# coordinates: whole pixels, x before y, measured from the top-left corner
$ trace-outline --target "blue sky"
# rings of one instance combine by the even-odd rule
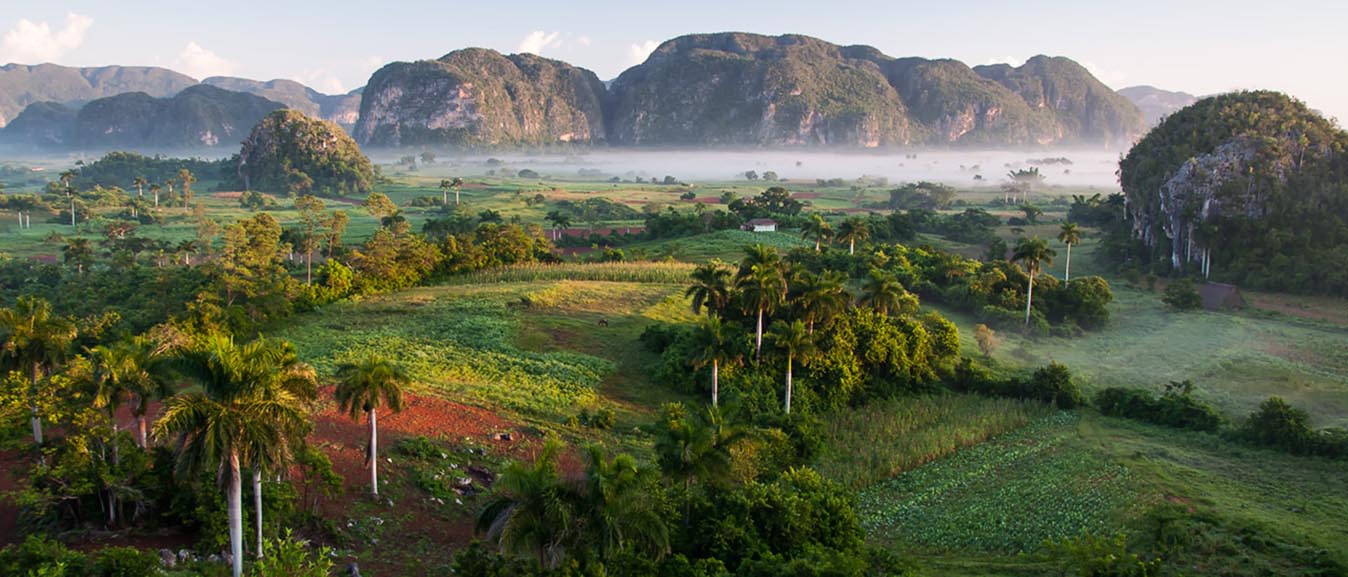
[[[437,1],[313,2],[235,0],[210,4],[142,0],[100,1],[6,0],[0,19],[0,62],[53,62],[69,65],[160,65],[197,77],[224,74],[261,79],[292,78],[331,93],[361,86],[372,71],[388,61],[433,58],[462,47],[481,46],[508,52],[531,51],[589,68],[607,80],[641,59],[661,41],[685,33],[734,30],[771,34],[799,32],[842,44],[869,44],[893,56],[951,57],[972,65],[1006,61],[1014,64],[1036,54],[1063,55],[1084,63],[1111,87],[1145,84],[1202,94],[1241,88],[1265,88],[1286,91],[1333,116],[1348,119],[1348,83],[1341,60],[1348,55],[1348,2],[1329,0],[1246,1],[1140,0],[1104,3],[1062,0],[1011,3],[966,0],[779,2],[682,0],[677,2],[566,1],[458,2]]]

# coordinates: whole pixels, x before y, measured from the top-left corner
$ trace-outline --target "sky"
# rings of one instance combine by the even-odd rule
[[[1072,57],[1113,88],[1144,84],[1201,95],[1240,89],[1271,89],[1286,92],[1333,117],[1348,119],[1348,78],[1343,75],[1342,58],[1348,54],[1348,3],[1341,0],[1226,0],[1138,0],[1098,2],[1087,0],[998,1],[950,0],[911,2],[901,0],[806,2],[798,0],[685,0],[659,3],[610,0],[459,2],[409,0],[300,2],[291,0],[235,0],[213,4],[143,0],[7,0],[0,16],[0,61],[88,66],[116,64],[165,66],[192,76],[231,75],[257,79],[290,78],[331,94],[363,86],[371,73],[388,62],[435,58],[456,49],[475,46],[507,52],[531,52],[594,70],[604,80],[641,61],[664,40],[688,33],[730,31],[809,34],[837,44],[871,44],[888,55],[954,58],[973,65],[1001,62],[1017,64],[1036,54]]]

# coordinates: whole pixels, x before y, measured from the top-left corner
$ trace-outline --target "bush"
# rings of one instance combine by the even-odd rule
[[[1171,283],[1167,286],[1161,300],[1175,310],[1183,311],[1199,309],[1203,306],[1203,301],[1190,280],[1182,279]]]
[[[90,577],[148,577],[160,575],[160,562],[158,556],[148,551],[142,551],[132,547],[109,547],[99,551],[89,573]]]
[[[1190,394],[1192,383],[1186,381],[1167,385],[1167,392],[1159,398],[1143,389],[1113,387],[1102,390],[1096,395],[1095,405],[1104,415],[1143,421],[1175,428],[1212,432],[1216,432],[1222,424],[1221,414],[1213,407],[1194,398]]]
[[[282,537],[266,540],[265,547],[266,555],[256,561],[251,574],[255,577],[328,577],[332,571],[331,550],[325,547],[311,552],[306,542],[296,540],[288,528]]]
[[[1079,387],[1073,380],[1070,370],[1063,364],[1053,362],[1035,371],[1031,379],[1026,382],[1026,388],[1021,391],[1021,398],[1035,399],[1048,403],[1052,403],[1063,409],[1072,409],[1084,404],[1084,396]]]
[[[69,549],[62,544],[43,537],[29,535],[22,544],[8,546],[0,550],[0,575],[11,576],[43,575],[52,576],[67,576],[82,575],[86,560],[83,554]]]
[[[1161,575],[1162,564],[1160,559],[1146,560],[1127,550],[1127,537],[1122,534],[1111,537],[1097,536],[1087,532],[1076,538],[1054,543],[1046,543],[1049,553],[1049,558],[1058,562],[1064,575],[1073,575],[1081,577],[1152,577]]]
[[[1306,412],[1291,406],[1279,397],[1273,396],[1262,402],[1258,410],[1247,418],[1240,432],[1242,437],[1249,441],[1260,445],[1279,448],[1290,452],[1302,454],[1311,452],[1313,445],[1313,432],[1309,425],[1309,416]]]
[[[425,461],[441,459],[445,451],[426,436],[419,436],[407,437],[400,439],[393,449],[395,453],[411,458]]]

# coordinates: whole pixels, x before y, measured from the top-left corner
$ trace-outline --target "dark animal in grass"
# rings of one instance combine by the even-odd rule
[[[598,322],[598,326],[603,327],[608,327],[609,325],[607,319],[603,319],[601,318]]]

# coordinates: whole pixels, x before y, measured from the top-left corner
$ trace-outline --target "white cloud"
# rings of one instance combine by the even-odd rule
[[[1013,67],[1018,67],[1023,64],[1024,60],[1013,56],[1003,56],[991,58],[985,63],[988,65],[1003,64],[1007,64]]]
[[[545,49],[558,47],[562,44],[560,32],[553,32],[549,33],[541,30],[536,30],[528,34],[520,43],[517,52],[522,53],[531,53],[537,55],[542,55]]]
[[[184,74],[200,79],[212,76],[232,76],[237,68],[236,64],[199,45],[195,41],[191,41],[181,51],[174,63],[174,67]]]
[[[630,45],[629,50],[630,61],[633,65],[643,63],[647,57],[659,47],[660,43],[654,40],[647,40],[640,43]]]
[[[92,17],[71,12],[66,14],[64,27],[54,32],[48,22],[36,23],[26,19],[20,19],[13,28],[4,33],[3,38],[0,42],[0,62],[36,63],[53,61],[68,52],[77,48],[83,43],[85,34],[94,22]]]
[[[590,46],[593,42],[592,38],[588,36],[582,35],[577,38],[576,42],[582,46]]]

